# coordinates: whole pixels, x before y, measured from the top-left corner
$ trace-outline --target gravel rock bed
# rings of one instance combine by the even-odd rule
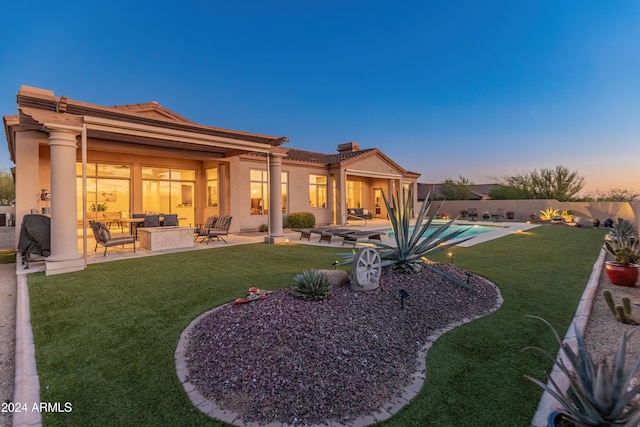
[[[482,316],[495,309],[499,300],[497,287],[476,275],[469,277],[473,290],[467,290],[424,268],[420,273],[411,275],[383,270],[380,289],[364,292],[353,292],[348,285],[334,288],[328,299],[318,302],[303,301],[292,296],[285,290],[276,292],[267,299],[241,305],[228,304],[204,317],[191,331],[186,350],[188,379],[201,393],[222,409],[238,413],[243,421],[261,423],[280,422],[296,425],[309,425],[331,422],[346,423],[358,417],[371,414],[393,398],[400,396],[417,368],[417,354],[434,332],[458,321]],[[439,265],[442,269],[466,281],[467,274],[451,265]],[[399,289],[404,289],[410,296],[401,310]]]

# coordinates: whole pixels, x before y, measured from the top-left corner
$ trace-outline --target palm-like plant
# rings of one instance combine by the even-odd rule
[[[549,385],[531,376],[524,376],[552,395],[563,407],[559,413],[575,422],[585,426],[637,426],[640,421],[640,405],[633,400],[640,391],[640,385],[630,388],[631,381],[640,364],[640,360],[636,360],[629,367],[625,367],[625,353],[627,343],[634,332],[625,332],[610,368],[606,358],[595,363],[587,350],[582,334],[576,329],[577,352],[573,350],[567,343],[563,343],[558,333],[548,321],[536,316],[529,316],[543,321],[552,331],[561,348],[562,357],[554,358],[552,354],[538,347],[527,347],[526,349],[537,350],[554,363],[567,378],[569,385],[566,390],[549,376]]]
[[[410,187],[406,198],[402,198],[398,192],[389,201],[384,192],[382,194],[389,218],[396,244],[395,246],[377,242],[370,244],[379,250],[381,261],[381,266],[397,268],[407,271],[416,271],[424,267],[428,268],[467,288],[468,284],[440,270],[425,262],[427,255],[443,250],[467,240],[472,237],[453,240],[469,229],[465,228],[445,233],[455,219],[447,221],[432,231],[428,231],[441,208],[443,201],[434,211],[430,193],[423,202],[412,228],[411,225],[411,204],[413,191]],[[342,265],[347,264],[353,261],[354,253],[342,254],[344,260],[338,264]]]
[[[640,257],[640,241],[638,237],[637,229],[635,225],[629,221],[619,218],[618,221],[611,228],[611,238],[605,241],[605,246],[608,252],[616,257],[616,262],[621,265],[627,265],[636,263]]]

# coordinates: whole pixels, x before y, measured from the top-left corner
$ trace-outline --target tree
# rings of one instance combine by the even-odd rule
[[[628,189],[623,189],[615,188],[605,192],[597,191],[595,195],[589,194],[582,199],[585,201],[610,202],[632,202],[637,200],[640,196],[640,194]]]
[[[489,196],[491,199],[498,200],[507,200],[528,199],[528,193],[514,187],[509,186],[505,185],[499,185],[490,191]]]
[[[446,200],[468,200],[471,198],[475,184],[470,180],[461,176],[459,176],[457,180],[448,179],[444,181],[441,185],[440,191]]]
[[[15,184],[11,173],[4,171],[0,171],[0,205],[9,205],[11,201],[15,198]]]
[[[512,188],[525,199],[555,199],[559,201],[571,201],[577,193],[581,191],[584,186],[584,177],[578,175],[577,171],[571,171],[564,166],[560,165],[552,169],[546,168],[529,172],[504,177],[498,179],[499,184]]]

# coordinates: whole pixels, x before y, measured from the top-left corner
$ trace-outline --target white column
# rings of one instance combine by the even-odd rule
[[[269,199],[269,243],[276,243],[284,240],[283,226],[282,221],[282,188],[281,183],[282,161],[284,154],[278,153],[270,153],[270,167],[269,172],[270,176]]]
[[[50,158],[51,210],[51,254],[46,260],[46,275],[82,270],[85,266],[82,256],[78,251],[77,223],[76,178],[76,163],[77,137],[81,132],[81,128],[59,125],[45,125],[49,134]]]

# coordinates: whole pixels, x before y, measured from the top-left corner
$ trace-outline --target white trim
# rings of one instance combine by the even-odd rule
[[[195,144],[199,145],[243,150],[262,153],[269,153],[272,146],[268,144],[239,140],[223,137],[200,134],[193,132],[170,129],[160,128],[153,126],[117,121],[86,116],[82,117],[88,129],[113,133],[144,137]]]
[[[371,177],[376,178],[399,179],[403,178],[403,176],[399,174],[385,173],[381,172],[369,171],[357,170],[349,169],[345,169],[346,174],[356,176]]]

